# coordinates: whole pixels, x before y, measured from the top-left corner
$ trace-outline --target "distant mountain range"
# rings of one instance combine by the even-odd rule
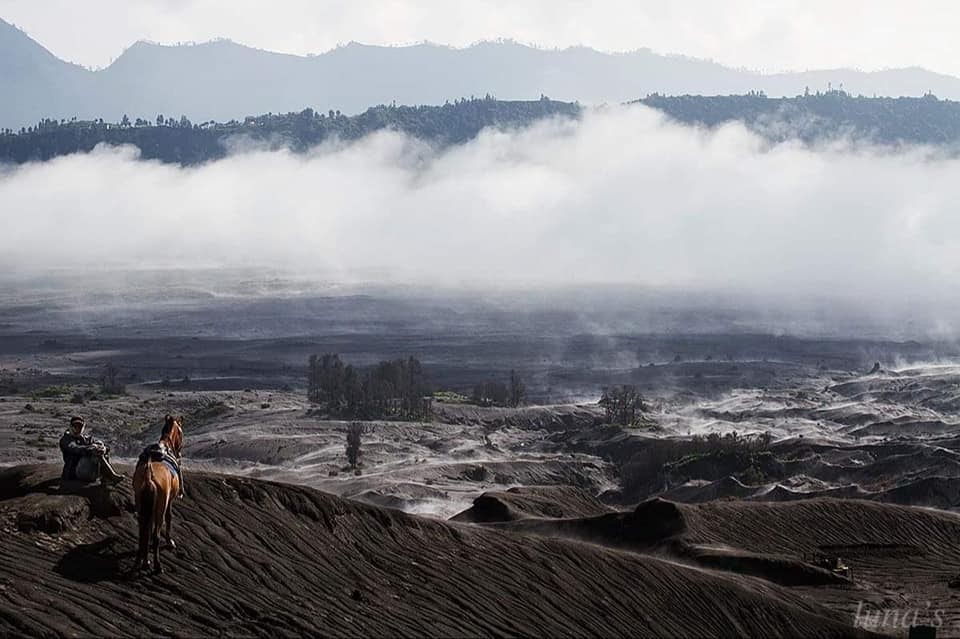
[[[612,55],[581,47],[546,51],[511,42],[486,42],[462,49],[429,44],[400,47],[370,46],[352,43],[317,56],[296,56],[263,51],[224,40],[195,45],[165,46],[138,41],[105,69],[94,71],[62,61],[13,25],[0,21],[0,128],[20,129],[44,118],[120,120],[124,116],[154,120],[158,114],[178,118],[183,115],[194,121],[241,119],[249,114],[283,113],[311,107],[319,111],[338,110],[351,115],[377,104],[442,104],[460,97],[492,95],[505,101],[537,98],[542,94],[558,100],[594,103],[630,101],[652,93],[718,95],[763,91],[770,96],[791,96],[810,91],[842,88],[851,95],[920,96],[930,91],[942,98],[960,99],[960,79],[917,68],[864,72],[844,69],[773,74],[764,74],[728,68],[710,61],[658,54],[647,50]]]

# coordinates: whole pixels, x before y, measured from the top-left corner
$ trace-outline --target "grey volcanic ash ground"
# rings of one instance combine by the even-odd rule
[[[332,634],[408,632],[419,627],[437,634],[470,633],[590,632],[606,634],[707,634],[802,635],[805,629],[844,634],[864,611],[940,611],[943,637],[960,632],[960,600],[947,583],[960,571],[955,510],[960,506],[960,373],[951,345],[873,340],[779,338],[757,333],[671,334],[585,333],[560,318],[531,314],[490,317],[465,329],[458,322],[423,324],[423,312],[369,297],[328,299],[322,304],[299,300],[192,303],[172,309],[152,303],[120,315],[85,313],[83,331],[27,303],[6,312],[0,338],[0,459],[4,466],[0,519],[25,559],[5,561],[3,570],[54,592],[95,569],[94,600],[106,602],[131,560],[134,518],[125,510],[126,487],[111,510],[84,496],[50,497],[60,458],[55,444],[71,413],[83,414],[95,435],[112,443],[116,460],[127,465],[156,436],[164,413],[185,416],[188,499],[178,507],[196,546],[171,551],[172,571],[202,589],[216,584],[194,573],[200,563],[215,561],[235,588],[278,588],[269,576],[245,587],[227,553],[267,552],[263,562],[281,571],[318,558],[297,556],[298,531],[326,520],[326,533],[360,552],[367,568],[312,567],[344,590],[321,595],[333,608],[361,607],[326,626]],[[510,410],[438,402],[430,422],[366,422],[359,473],[345,467],[346,422],[330,419],[305,400],[302,369],[309,353],[330,351],[361,365],[412,353],[422,358],[437,387],[464,392],[476,382],[518,368],[530,384],[531,405]],[[519,588],[551,588],[549,557],[601,554],[609,578],[564,567],[569,613],[564,625],[542,626],[548,609],[492,597],[490,565],[464,559],[454,573],[468,592],[456,606],[445,599],[439,569],[422,558],[412,530],[419,530],[453,558],[496,549],[530,569],[515,576]],[[5,576],[0,608],[10,614],[10,632],[163,632],[163,621],[131,617],[108,628],[62,604],[62,624],[30,615]],[[635,383],[650,400],[645,426],[630,428],[609,425],[595,400],[602,385]],[[647,588],[673,580],[688,592],[695,619],[669,629],[660,599],[636,599],[634,570],[667,570]],[[274,618],[249,608],[236,633],[316,630],[297,616],[308,604],[276,601]],[[397,604],[392,624],[387,601],[427,579],[421,595],[439,612],[434,626],[417,625],[418,605]],[[766,434],[768,444],[749,450],[704,451],[700,436]],[[234,603],[201,597],[192,602],[194,632],[209,631]],[[321,308],[326,315],[309,330],[250,331],[280,306],[281,324]],[[123,396],[103,396],[95,376],[107,362],[135,375]],[[382,551],[386,538],[426,573],[389,579]],[[850,573],[838,574],[809,561],[814,553],[843,557]],[[263,544],[271,516],[288,545]],[[288,575],[305,592],[317,587],[299,566]],[[386,607],[385,625],[364,625],[356,619]],[[733,608],[760,605],[758,618],[733,618]],[[343,515],[356,520],[348,533],[330,523]],[[617,613],[583,608],[617,600]],[[236,517],[246,536],[220,529]],[[543,323],[559,328],[544,337]]]

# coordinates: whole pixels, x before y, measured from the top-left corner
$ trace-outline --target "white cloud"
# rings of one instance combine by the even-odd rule
[[[955,299],[960,250],[958,159],[931,157],[922,150],[893,153],[842,147],[814,150],[788,144],[771,148],[737,124],[709,133],[665,123],[656,112],[637,105],[588,113],[582,122],[550,121],[519,132],[486,131],[471,143],[440,152],[395,133],[380,133],[350,145],[326,145],[303,157],[285,152],[247,152],[192,169],[141,161],[129,150],[108,149],[15,168],[0,177],[0,207],[6,220],[0,250],[6,265],[24,269],[50,265],[101,266],[106,264],[265,265],[336,278],[354,278],[377,272],[392,280],[419,283],[622,283],[719,291],[735,289],[782,297],[824,294],[902,308],[919,301]]]

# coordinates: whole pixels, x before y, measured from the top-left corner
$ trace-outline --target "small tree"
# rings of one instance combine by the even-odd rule
[[[646,408],[644,401],[636,386],[630,385],[624,385],[604,389],[599,404],[604,408],[606,419],[608,423],[627,426],[636,424],[639,420],[641,414]]]
[[[509,389],[509,405],[513,407],[518,407],[526,400],[526,388],[524,383],[515,370],[511,370],[510,374]]]
[[[508,403],[509,395],[509,391],[506,384],[502,382],[492,381],[488,381],[477,384],[474,388],[472,395],[472,401],[478,405],[487,406],[503,406]]]
[[[125,385],[120,380],[119,370],[110,362],[105,366],[103,374],[100,379],[100,383],[101,391],[105,394],[125,394]]]
[[[346,452],[349,465],[353,469],[357,467],[361,453],[361,440],[364,430],[364,426],[362,422],[352,422],[347,429],[346,446]]]

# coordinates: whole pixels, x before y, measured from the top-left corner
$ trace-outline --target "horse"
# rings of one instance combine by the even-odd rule
[[[165,526],[165,538],[168,546],[175,547],[170,531],[172,502],[180,491],[181,480],[179,472],[179,464],[183,442],[182,417],[176,418],[166,414],[160,439],[157,443],[145,449],[138,462],[133,478],[133,486],[139,529],[138,569],[146,570],[150,569],[149,550],[152,545],[154,569],[158,574],[163,572],[159,552],[160,529]]]

